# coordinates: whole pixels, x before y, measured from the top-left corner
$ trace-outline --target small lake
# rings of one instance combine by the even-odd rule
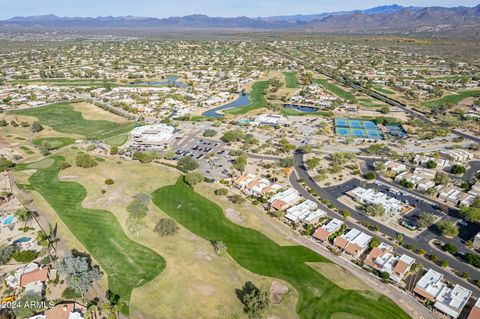
[[[223,114],[217,113],[217,111],[228,109],[241,106],[249,105],[250,103],[249,95],[246,93],[240,93],[238,99],[232,102],[207,111],[202,114],[203,116],[213,118],[219,118],[223,117]]]
[[[292,104],[284,104],[284,108],[287,108],[294,109],[301,112],[307,113],[311,113],[319,111],[319,109],[317,108],[305,106],[296,105]]]
[[[157,86],[155,85],[162,86],[164,85],[169,86],[174,86],[178,88],[185,88],[189,87],[189,85],[182,82],[179,82],[177,81],[179,77],[175,76],[169,76],[171,77],[166,77],[164,81],[148,81],[142,82],[139,84],[148,85],[152,85]]]

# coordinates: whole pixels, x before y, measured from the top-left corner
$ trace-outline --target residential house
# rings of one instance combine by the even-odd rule
[[[338,248],[343,250],[355,257],[359,257],[368,247],[368,245],[372,239],[371,236],[357,229],[353,228],[347,233],[343,235],[339,236],[334,239],[334,245]]]
[[[479,319],[480,317],[480,297],[476,302],[471,310],[467,319]]]
[[[29,319],[83,319],[86,311],[86,307],[74,302],[63,302],[58,304],[53,307],[46,310],[42,313],[29,317]]]
[[[447,286],[444,287],[438,296],[434,305],[435,308],[441,312],[448,315],[454,319],[458,318],[464,307],[473,293],[469,290],[457,284],[453,289]]]
[[[270,198],[269,203],[270,203],[272,208],[276,210],[284,210],[294,205],[299,202],[302,198],[298,192],[294,188],[290,188],[274,195]]]
[[[316,229],[316,230],[313,235],[314,238],[318,239],[323,242],[327,241],[330,236],[331,235],[336,232],[339,231],[344,223],[340,220],[335,218],[328,223]]]

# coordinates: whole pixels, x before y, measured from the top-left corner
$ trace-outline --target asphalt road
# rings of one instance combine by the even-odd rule
[[[303,163],[303,154],[295,154],[296,163],[295,170],[299,178],[305,180],[306,184],[317,192],[321,197],[329,200],[340,210],[348,210],[351,214],[351,218],[355,220],[359,223],[365,222],[373,226],[377,226],[380,232],[392,238],[396,237],[397,233],[396,231],[378,222],[359,212],[348,207],[339,201],[336,197],[326,190],[318,185],[308,173]],[[472,279],[480,279],[480,272],[469,265],[464,263],[452,256],[436,250],[430,246],[427,242],[421,239],[411,238],[404,235],[404,243],[408,245],[412,245],[417,249],[424,249],[429,254],[433,254],[439,257],[440,260],[447,260],[451,268],[461,273],[466,271]],[[478,296],[480,295],[480,289],[473,285],[463,280],[430,261],[400,246],[397,249],[397,253],[403,253],[413,256],[427,268],[431,268],[443,274],[447,280],[457,283],[471,290]],[[297,180],[294,174],[292,174],[290,180],[293,187],[305,197],[313,200],[332,217],[343,218],[340,214],[328,208],[322,204],[303,188],[303,187]],[[355,222],[347,221],[346,226],[360,228],[370,235],[378,237],[379,234],[365,229]],[[381,236],[381,240],[394,245],[396,244]]]

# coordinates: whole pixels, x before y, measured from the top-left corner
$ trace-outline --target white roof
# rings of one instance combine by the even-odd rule
[[[353,228],[347,233],[341,236],[344,238],[349,242],[353,244],[355,244],[361,247],[366,247],[371,240],[373,240],[371,236],[357,229]]]
[[[446,285],[446,284],[441,281],[443,277],[443,275],[439,273],[432,269],[429,269],[425,275],[417,282],[417,286],[435,298],[439,295],[442,290]]]
[[[335,218],[332,220],[327,224],[321,227],[324,229],[330,234],[337,230],[342,224],[343,226],[343,221]]]
[[[434,307],[447,314],[454,318],[457,318],[473,292],[459,285],[454,285],[456,286],[452,289],[446,286],[442,289],[436,300]]]

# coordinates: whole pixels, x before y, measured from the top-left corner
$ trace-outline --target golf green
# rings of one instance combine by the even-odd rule
[[[222,209],[216,204],[196,193],[180,178],[175,185],[165,186],[153,192],[152,197],[154,204],[191,231],[207,240],[217,240],[222,241],[226,244],[228,252],[237,263],[248,270],[258,274],[281,279],[287,281],[297,289],[299,296],[297,307],[297,312],[300,318],[331,318],[334,314],[337,318],[350,315],[355,318],[381,319],[410,318],[397,305],[387,298],[368,291],[360,291],[344,290],[336,285],[309,266],[306,262],[330,262],[327,259],[302,246],[280,246],[264,235],[256,230],[239,226],[226,219]]]
[[[97,209],[87,209],[82,207],[82,202],[87,195],[87,191],[80,183],[59,181],[58,177],[59,171],[59,163],[65,159],[60,156],[50,157],[55,162],[48,167],[39,170],[29,178],[30,186],[42,195],[74,235],[85,247],[106,273],[108,277],[108,285],[110,290],[120,295],[125,304],[121,311],[128,314],[128,305],[132,289],[143,285],[156,277],[165,268],[166,262],[162,257],[152,250],[137,243],[127,237],[116,217],[109,211]]]

